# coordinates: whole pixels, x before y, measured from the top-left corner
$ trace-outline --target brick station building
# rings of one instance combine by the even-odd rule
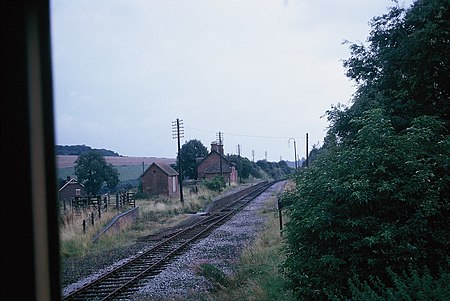
[[[230,162],[223,154],[223,145],[213,142],[211,145],[211,150],[209,154],[199,160],[198,170],[198,179],[205,179],[210,180],[218,176],[222,176],[226,183],[237,183],[237,171],[234,163]]]
[[[170,197],[174,197],[179,196],[178,187],[178,172],[168,165],[163,163],[153,162],[141,175],[143,192],[147,193],[149,195],[164,195]]]

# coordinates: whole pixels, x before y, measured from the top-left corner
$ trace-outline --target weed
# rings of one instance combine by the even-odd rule
[[[210,292],[209,296],[211,300],[231,301],[240,300],[259,300],[257,301],[271,300],[290,301],[295,300],[290,291],[285,290],[285,279],[279,267],[284,259],[284,254],[282,250],[284,242],[280,236],[279,227],[278,214],[269,208],[275,207],[276,198],[272,198],[267,201],[265,210],[261,210],[259,213],[267,216],[268,220],[266,227],[254,241],[243,250],[238,263],[234,270],[233,275],[227,278],[226,286],[222,285],[218,290]]]
[[[170,227],[188,218],[188,214],[191,214],[205,208],[212,199],[218,195],[218,192],[213,192],[200,185],[196,194],[185,194],[184,203],[181,203],[179,199],[160,196],[153,196],[149,198],[140,199],[136,199],[136,207],[139,207],[139,216],[137,222],[123,229],[112,237],[108,235],[102,235],[94,244],[91,239],[108,223],[123,210],[117,210],[112,206],[108,207],[108,211],[103,213],[101,219],[95,221],[95,226],[87,228],[86,233],[83,233],[83,220],[89,215],[87,211],[80,215],[73,214],[69,209],[65,213],[61,214],[59,230],[60,234],[60,256],[67,257],[82,256],[92,253],[103,251],[107,251],[112,248],[123,246],[130,244],[139,237],[154,234],[164,227]],[[86,222],[90,222],[87,218]]]
[[[228,283],[227,275],[219,268],[209,263],[201,263],[198,269],[199,270],[198,274],[203,276],[210,280],[213,284],[215,288],[218,288],[227,287]]]

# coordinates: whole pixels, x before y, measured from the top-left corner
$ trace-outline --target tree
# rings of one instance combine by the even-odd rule
[[[450,4],[448,0],[418,0],[408,9],[393,7],[387,14],[373,19],[367,46],[351,45],[352,55],[344,64],[348,71],[347,75],[360,85],[349,108],[337,106],[328,111],[329,128],[325,142],[308,168],[300,170],[295,176],[296,189],[284,194],[282,201],[290,214],[286,229],[286,260],[283,266],[291,287],[298,298],[308,300],[359,300],[351,294],[359,290],[351,288],[352,279],[361,284],[372,283],[377,288],[392,289],[396,284],[393,275],[401,275],[410,271],[410,275],[430,275],[429,282],[449,277],[449,249],[450,179],[449,92],[448,51],[450,41],[448,37]]]
[[[286,176],[293,173],[294,171],[294,169],[288,166],[287,162],[283,160],[282,160],[278,162],[278,165],[279,167],[283,172],[286,178]]]
[[[105,183],[111,191],[118,185],[119,181],[118,171],[109,163],[107,163],[103,156],[98,151],[90,151],[79,156],[75,162],[74,168],[78,181],[84,185],[87,193],[93,195],[97,194]]]
[[[297,191],[286,196],[285,204],[290,204],[290,222],[287,226],[288,258],[285,263],[291,283],[302,298],[319,300],[334,297],[349,297],[348,280],[356,275],[365,282],[373,276],[388,282],[387,268],[400,274],[411,267],[419,271],[428,266],[434,276],[438,275],[441,267],[447,267],[448,253],[445,243],[449,240],[448,227],[449,203],[450,141],[442,122],[433,117],[417,117],[407,131],[396,134],[390,120],[380,108],[365,113],[363,117],[352,121],[361,127],[352,146],[337,144],[330,146],[320,154],[309,168],[301,170],[296,179]]]
[[[108,163],[105,169],[105,180],[107,187],[109,189],[112,193],[120,182],[119,177],[119,173],[117,169],[113,167],[113,165]],[[131,185],[129,184],[128,184],[129,186]]]
[[[292,169],[288,167],[285,161],[280,161],[279,163],[273,162],[269,162],[265,160],[259,160],[256,162],[256,166],[258,166],[262,170],[271,178],[276,180],[284,178],[286,178],[289,173],[290,175],[290,173]]]
[[[354,44],[350,45],[351,57],[343,63],[347,70],[347,76],[360,84],[358,102],[373,101],[374,95],[367,97],[369,92],[377,95],[377,101],[392,117],[394,129],[399,130],[405,129],[414,118],[424,115],[437,116],[445,122],[448,130],[450,118],[450,71],[449,66],[450,58],[448,54],[450,49],[449,31],[450,25],[450,4],[448,0],[419,0],[414,2],[410,9],[394,7],[386,14],[372,19],[371,23],[372,29],[368,39],[369,45]]]
[[[188,177],[191,179],[198,179],[197,166],[197,159],[203,157],[204,157],[208,154],[208,150],[199,140],[193,139],[184,143],[181,147],[179,156],[181,156],[181,164],[183,175]],[[176,167],[175,168],[176,170],[180,170]]]
[[[253,168],[254,168],[251,161],[248,158],[236,155],[228,155],[227,158],[230,162],[232,162],[236,164],[236,168],[238,172],[238,176],[242,179],[248,179],[250,175]]]

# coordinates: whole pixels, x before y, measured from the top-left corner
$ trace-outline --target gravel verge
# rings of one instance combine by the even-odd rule
[[[251,243],[265,223],[266,218],[258,213],[264,206],[265,201],[272,196],[283,191],[285,182],[278,182],[254,200],[230,220],[216,229],[208,236],[190,247],[184,254],[180,255],[167,266],[165,270],[156,276],[148,280],[147,284],[129,299],[135,301],[147,301],[154,300],[158,301],[175,300],[205,300],[208,292],[214,288],[214,283],[198,273],[199,266],[204,263],[210,264],[220,269],[226,274],[232,273],[233,265],[238,259],[243,248]],[[148,243],[137,243],[128,247],[116,249],[103,256],[92,256],[62,261],[63,269],[63,296],[87,282],[112,269],[119,264],[132,259],[133,255],[152,247]]]

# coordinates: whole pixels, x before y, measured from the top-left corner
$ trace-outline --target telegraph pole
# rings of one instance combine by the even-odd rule
[[[296,142],[294,138],[290,138],[288,141],[288,145],[291,139],[292,140],[294,141],[294,159],[295,167],[296,171],[298,169],[297,162],[296,144]]]
[[[220,132],[218,132],[219,149],[220,159],[220,171],[222,178],[223,176],[223,171],[222,162],[223,150],[222,137],[222,133]]]
[[[308,133],[306,133],[306,167],[310,166],[309,165],[309,158],[308,143]]]
[[[179,179],[180,199],[181,203],[184,203],[183,194],[183,190],[182,183],[183,179],[181,163],[181,159],[180,148],[181,150],[180,143],[180,138],[184,137],[184,132],[182,120],[181,120],[177,118],[176,121],[172,121],[172,129],[173,139],[177,139],[178,141],[178,157]],[[180,127],[181,125],[181,129],[180,131]]]
[[[241,173],[242,173],[241,158],[240,153],[241,155],[241,145],[239,144],[237,145],[238,155],[238,165],[239,163],[238,167],[239,181],[240,184],[242,182]]]

